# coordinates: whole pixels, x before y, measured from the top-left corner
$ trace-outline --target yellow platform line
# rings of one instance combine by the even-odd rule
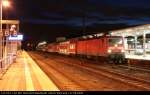
[[[30,73],[30,69],[29,69],[27,61],[25,57],[25,54],[23,53],[24,54],[24,58],[25,70],[26,84],[26,90],[29,91],[34,91],[34,87],[32,81],[31,74]]]
[[[16,61],[16,62],[12,64],[6,73],[3,77],[1,81],[0,79],[0,91],[31,91],[59,91],[59,90],[55,84],[51,80],[42,70],[36,63],[28,54],[28,53],[24,51],[21,55],[20,54]]]
[[[35,74],[44,92],[45,91],[60,91],[56,86],[48,77],[47,75],[46,77],[46,75],[39,67],[29,55],[27,53],[28,59],[28,63],[33,65],[31,65],[33,69],[33,71]]]

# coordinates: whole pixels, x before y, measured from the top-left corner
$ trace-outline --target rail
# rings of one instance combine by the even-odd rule
[[[67,60],[67,61],[63,58],[61,59],[53,61],[56,62],[60,63],[69,64],[72,68],[72,66],[80,68],[83,70],[85,70],[91,72],[92,75],[92,73],[97,75],[94,76],[100,77],[98,76],[103,76],[107,78],[111,79],[117,82],[122,82],[120,83],[126,84],[130,86],[138,88],[144,90],[150,90],[149,82],[150,83],[148,80],[144,80],[140,78],[137,78],[132,76],[128,76],[127,73],[122,73],[110,70],[111,69],[107,69],[102,67],[98,68],[94,66],[92,66],[88,64],[84,64],[80,65],[82,64],[77,64],[78,62],[74,62],[77,63],[75,64]],[[49,65],[51,65],[46,62],[48,62],[48,60],[44,61],[42,58],[41,60],[43,60],[43,62],[48,64]],[[56,56],[55,58],[57,59]],[[68,75],[67,77],[69,77]],[[52,58],[53,60],[53,57]]]

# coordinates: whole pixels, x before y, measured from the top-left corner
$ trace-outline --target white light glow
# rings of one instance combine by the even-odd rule
[[[108,52],[109,53],[113,52],[109,49]]]
[[[23,35],[18,35],[15,37],[10,36],[9,39],[10,40],[23,40]]]
[[[9,7],[10,5],[9,1],[7,0],[3,0],[2,3],[4,7]]]

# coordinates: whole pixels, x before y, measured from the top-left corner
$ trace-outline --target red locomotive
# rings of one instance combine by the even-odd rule
[[[90,56],[99,57],[101,56],[109,58],[109,59],[114,61],[115,62],[119,63],[120,61],[120,63],[124,61],[124,48],[123,37],[119,36],[102,36],[100,37],[95,37],[83,39],[78,38],[72,39],[62,42],[49,44],[48,47],[47,52],[56,52],[61,54],[70,55],[77,55]]]

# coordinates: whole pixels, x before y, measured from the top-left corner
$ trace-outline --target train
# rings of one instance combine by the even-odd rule
[[[48,43],[50,44],[44,45],[44,46],[41,50],[45,52],[56,53],[71,56],[79,56],[90,57],[103,58],[107,58],[109,62],[120,63],[124,63],[126,62],[125,55],[125,50],[123,38],[122,36],[114,36],[106,35],[98,36],[98,34],[93,34],[95,35],[90,35],[82,37],[74,38],[70,39],[60,42]]]

